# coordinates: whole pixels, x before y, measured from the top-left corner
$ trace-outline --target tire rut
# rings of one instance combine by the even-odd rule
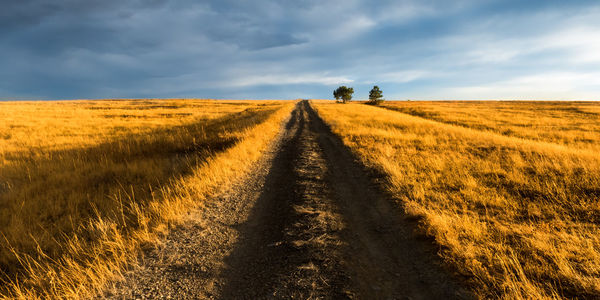
[[[242,231],[239,245],[225,261],[230,266],[225,273],[225,286],[222,292],[223,299],[253,299],[276,298],[312,299],[319,298],[349,298],[354,294],[350,289],[350,279],[339,259],[344,245],[339,235],[344,225],[335,205],[327,195],[329,183],[325,181],[326,164],[318,145],[317,138],[310,129],[309,124],[310,120],[304,104],[300,102],[292,117],[293,126],[287,127],[289,131],[266,179],[265,188],[247,222],[248,226]]]
[[[440,264],[437,249],[431,241],[415,234],[415,225],[407,221],[399,205],[393,202],[392,197],[384,192],[382,187],[374,182],[362,164],[307,103],[303,103],[311,119],[311,131],[318,133],[320,145],[326,158],[331,186],[336,202],[340,207],[347,228],[342,237],[349,245],[344,256],[348,261],[347,265],[353,278],[352,285],[358,289],[359,299],[469,299],[474,298]]]

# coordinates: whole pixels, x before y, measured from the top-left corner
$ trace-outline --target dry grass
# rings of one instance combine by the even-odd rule
[[[555,143],[586,149],[600,150],[600,105],[596,102],[582,102],[512,101],[388,101],[382,107],[441,122],[475,129],[495,132],[505,135]]]
[[[387,109],[358,104],[331,104],[315,102],[318,112],[353,151],[368,165],[386,174],[387,187],[407,213],[420,220],[423,228],[441,247],[441,254],[447,263],[469,278],[476,293],[482,298],[527,299],[568,298],[600,298],[600,156],[596,150],[600,148],[598,133],[598,103],[514,103],[508,102],[462,103],[414,103],[386,104],[396,109],[424,117],[413,116]]]
[[[280,129],[280,124],[292,108],[292,103],[274,101],[140,100],[136,101],[104,101],[22,102],[0,103],[0,190],[0,266],[3,273],[0,295],[27,299],[36,298],[78,298],[93,295],[137,257],[140,247],[149,246],[188,210],[228,185],[257,159]]]

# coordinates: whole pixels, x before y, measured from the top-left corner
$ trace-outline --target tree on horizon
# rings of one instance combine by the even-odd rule
[[[346,103],[352,99],[352,94],[354,93],[354,89],[351,87],[341,86],[334,90],[333,94],[337,102],[338,101],[342,98],[343,103]]]
[[[374,104],[378,104],[384,101],[383,97],[382,92],[378,86],[376,84],[371,90],[369,93],[369,102],[367,103]]]

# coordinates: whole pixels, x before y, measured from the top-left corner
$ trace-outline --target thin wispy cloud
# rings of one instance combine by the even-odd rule
[[[332,89],[341,84],[353,84],[358,98],[365,98],[372,84],[379,84],[387,99],[542,99],[596,99],[595,71],[600,67],[600,4],[594,1],[415,1],[293,1],[149,1],[61,1],[25,0],[6,3],[0,13],[0,99],[23,98],[55,99],[76,98],[149,97],[269,98],[330,98]]]

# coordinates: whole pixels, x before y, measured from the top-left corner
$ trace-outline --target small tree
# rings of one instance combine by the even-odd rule
[[[337,89],[336,88],[333,92],[333,95],[336,100],[337,103],[340,100],[341,96],[340,91],[339,93],[340,88]]]
[[[383,97],[382,92],[378,86],[374,86],[369,93],[369,103],[372,104],[378,104],[384,101]]]
[[[351,100],[352,99],[352,95],[354,91],[352,87],[341,86],[334,90],[333,94],[336,100],[342,99],[342,100],[345,104],[346,102]]]

